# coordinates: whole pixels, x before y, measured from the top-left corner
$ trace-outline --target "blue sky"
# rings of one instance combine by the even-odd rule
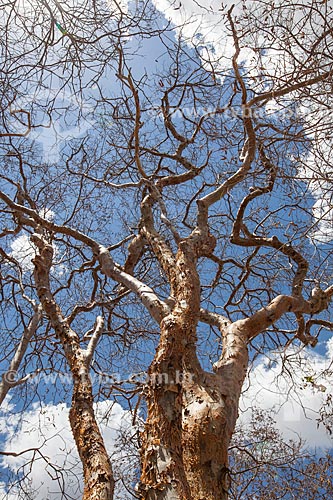
[[[332,374],[320,375],[330,368],[333,349],[328,333],[324,331],[316,352],[296,349],[272,351],[272,344],[268,344],[267,356],[257,358],[249,376],[250,385],[242,401],[242,411],[254,401],[264,408],[276,408],[278,425],[286,437],[290,438],[300,432],[311,447],[330,447],[330,439],[321,428],[317,430],[316,417],[322,401],[327,393]],[[99,106],[95,112],[89,96],[97,97],[98,91],[92,84],[78,101],[72,89],[61,92],[57,98],[57,105],[71,106],[73,113],[68,121],[61,115],[51,121],[50,126],[36,130],[26,139],[17,141],[28,148],[32,141],[44,165],[40,178],[44,180],[64,176],[62,198],[67,202],[61,204],[55,195],[50,204],[50,190],[41,201],[45,208],[51,210],[59,220],[64,219],[68,213],[80,188],[79,183],[67,184],[63,168],[55,165],[68,155],[67,141],[78,141],[87,135],[93,144],[95,130],[104,116],[108,117],[111,107],[108,102]],[[59,456],[60,464],[66,450],[62,448],[61,441],[66,440],[66,447],[72,447],[66,416],[69,396],[66,392],[66,401],[56,401],[53,390],[54,383],[50,379],[45,382],[42,390],[33,397],[33,407],[23,412],[23,427],[16,427],[18,421],[14,406],[17,401],[9,396],[4,406],[1,427],[4,431],[3,439],[6,450],[19,451],[48,438],[45,453],[56,461]],[[182,36],[187,39],[187,50],[193,57],[193,64],[200,66],[200,60],[194,53],[194,42],[200,45],[199,50],[205,65],[210,56],[214,61],[222,52],[225,57],[216,64],[216,71],[221,72],[219,83],[226,86],[233,47],[221,26],[220,2],[214,1],[208,2],[203,9],[193,0],[182,1],[182,6],[168,0],[154,0],[154,4],[176,25],[195,15],[182,31]],[[101,190],[102,194],[92,193],[91,216],[100,211],[105,203],[114,208],[105,227],[94,227],[92,221],[91,230],[105,243],[118,241],[124,225],[135,223],[136,211],[133,202]],[[159,106],[164,87],[157,77],[151,77],[157,67],[167,67],[169,61],[165,46],[156,36],[154,40],[145,40],[137,55],[132,57],[130,62],[134,74],[138,79],[148,72],[149,98],[153,106]],[[303,155],[302,176],[310,182],[307,219],[321,216],[328,206],[331,194],[325,178],[319,182],[311,179],[314,161],[310,151]],[[328,250],[333,237],[332,214],[330,208],[319,226],[304,241],[307,251],[316,257]],[[125,377],[136,372],[142,363],[153,356],[154,340],[148,345],[143,337],[137,349],[137,354],[115,368]],[[43,468],[33,469],[32,476],[35,488],[43,481],[37,500],[58,498],[59,492],[47,493],[57,487],[49,479],[48,472]],[[297,358],[302,371],[296,375],[296,393],[286,395],[289,382],[287,371],[279,376],[289,356]],[[10,251],[18,260],[27,253],[28,235],[24,234],[11,240]],[[59,240],[55,245],[59,262],[54,271],[55,281],[68,272],[64,246]],[[256,70],[257,60],[252,50],[244,49],[240,55],[244,69],[250,77]],[[116,411],[110,415],[111,426],[117,427],[125,420],[130,428],[125,407],[116,406]],[[156,115],[155,120],[147,121],[145,125],[151,144],[158,139],[158,119]],[[12,471],[22,464],[26,457],[3,460]],[[226,158],[224,166],[238,155],[238,151],[219,152],[216,146],[216,153]],[[291,212],[290,219],[294,224],[302,222],[303,216],[296,207]],[[108,83],[115,69],[108,74],[103,83],[111,97],[117,88]],[[215,169],[209,172],[207,180],[211,179],[212,171],[220,176],[220,157],[211,159]],[[108,449],[113,450],[115,433],[105,430]],[[167,207],[173,212],[182,210],[181,200],[183,193],[181,188],[178,193],[179,205]],[[303,374],[315,377],[316,386],[309,384],[304,388]],[[272,55],[268,53],[262,56],[268,68],[272,65],[272,72],[277,66],[272,63]],[[279,109],[279,103],[270,102],[267,106],[267,114]],[[222,298],[217,294],[209,299],[217,309]],[[169,47],[179,34],[177,29],[168,35]],[[75,169],[82,163],[83,154],[81,150],[73,164]],[[28,282],[31,266],[25,255],[26,278]],[[40,418],[38,398],[43,399],[44,417]],[[84,283],[84,278],[77,278],[77,294],[70,299],[79,298],[79,285]],[[118,221],[119,213],[130,214],[126,223]],[[109,364],[103,359],[103,351],[98,361],[107,370]],[[74,217],[71,223],[78,226],[87,222]],[[270,208],[277,208],[278,198],[268,201]],[[322,149],[326,155],[330,150],[331,144],[325,142]],[[216,216],[225,209],[223,202],[216,209]],[[25,102],[36,99],[32,89]],[[49,124],[44,116],[38,116],[42,125]],[[108,400],[99,403],[104,410],[110,404]],[[198,164],[205,155],[205,149],[197,156]],[[135,40],[130,40],[128,51],[135,47]],[[104,144],[96,144],[96,152],[102,151]],[[237,205],[241,193],[237,193],[233,202]],[[104,345],[116,349],[107,338]],[[109,132],[121,143],[116,131]],[[308,113],[304,119],[310,123],[312,115]],[[240,4],[236,4],[234,13],[240,12]],[[212,337],[210,343],[217,346],[217,339]],[[287,195],[282,193],[282,180],[280,198],[285,199]],[[285,275],[281,274],[278,282],[283,283]],[[53,417],[56,431],[53,436],[52,421]],[[129,312],[134,305],[130,304],[124,311]],[[77,124],[77,117],[82,112],[81,122]],[[233,124],[229,122],[226,126],[230,132]],[[172,141],[166,141],[165,148],[169,148]],[[117,253],[120,261],[123,257],[121,250]],[[222,219],[221,226],[231,224]],[[294,162],[290,151],[289,163]],[[62,361],[60,356],[57,362],[62,367]],[[247,413],[240,417],[246,421]],[[314,245],[314,239],[320,247]],[[93,324],[94,318],[88,320]]]

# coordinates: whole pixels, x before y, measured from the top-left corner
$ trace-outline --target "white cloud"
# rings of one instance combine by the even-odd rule
[[[10,254],[13,258],[17,260],[20,265],[21,265],[23,272],[29,272],[33,270],[33,265],[32,260],[36,255],[36,248],[34,244],[30,240],[30,235],[24,234],[17,237],[10,245],[12,250]]]
[[[128,0],[116,0],[118,1],[112,0],[107,0],[107,4],[108,4],[111,11],[112,12],[119,15],[119,8],[122,13],[127,14],[128,12]],[[75,7],[75,2],[78,0],[74,0],[74,5]]]
[[[175,25],[177,31],[190,46],[196,46],[202,58],[203,65],[210,69],[213,67],[217,70],[231,69],[231,58],[235,50],[230,32],[227,28],[227,23],[225,14],[234,2],[227,0],[223,2],[219,0],[212,0],[208,2],[205,0],[200,1],[192,0],[153,0],[153,3],[160,12],[164,13],[165,17]],[[239,62],[249,61],[254,54],[252,50],[242,47],[239,57]],[[234,6],[233,14],[236,15],[241,11],[240,3]],[[222,3],[226,8],[222,9]]]
[[[196,46],[205,66],[205,61],[210,60],[208,70],[213,66],[216,71],[232,71],[232,56],[236,53],[227,13],[233,5],[232,16],[238,35],[242,35],[240,39],[240,53],[238,57],[238,63],[245,66],[247,78],[254,78],[257,86],[260,79],[263,90],[270,79],[270,75],[277,77],[293,69],[290,60],[290,52],[286,51],[286,45],[279,35],[279,31],[284,32],[284,24],[288,24],[297,37],[298,29],[297,24],[303,16],[299,9],[292,9],[284,4],[282,0],[275,2],[276,8],[280,8],[280,29],[277,22],[275,28],[275,46],[270,48],[271,42],[267,40],[268,32],[263,33],[260,28],[261,18],[267,18],[267,23],[274,22],[269,16],[274,10],[257,1],[250,2],[227,0],[222,1],[218,0],[153,0],[153,5],[169,19],[174,25],[176,30],[190,46]],[[307,5],[309,0],[300,0],[299,4]],[[295,42],[292,50],[295,55],[298,47]],[[258,79],[258,75],[262,75],[264,70],[266,77]],[[240,25],[246,26],[247,29],[240,29]],[[265,50],[258,50],[261,46]],[[240,17],[244,20],[239,23]],[[246,35],[241,33],[248,31]]]
[[[320,243],[324,243],[329,242],[333,239],[333,214],[332,193],[330,189],[322,192],[321,197],[317,200],[313,206],[312,211],[314,220],[317,222],[317,226],[316,230],[311,233],[311,239]]]
[[[28,273],[33,271],[34,267],[32,260],[36,255],[36,246],[30,241],[30,234],[25,233],[20,235],[13,240],[10,244],[11,251],[10,256],[14,258],[21,266],[23,273]],[[56,244],[53,244],[55,266],[51,266],[57,277],[61,277],[66,270],[66,265],[61,264],[61,260],[59,248]],[[53,221],[55,214],[51,209],[44,207],[37,213],[48,221]]]
[[[67,494],[66,498],[80,498],[82,486],[82,469],[68,421],[68,407],[63,403],[56,405],[49,404],[41,406],[35,402],[31,410],[21,413],[14,413],[14,407],[7,401],[1,412],[0,421],[4,442],[1,450],[9,452],[19,452],[31,448],[40,448],[41,455],[36,454],[31,470],[23,484],[29,490],[37,492],[33,500],[59,500],[63,490]],[[130,414],[117,403],[105,401],[97,404],[96,413],[108,452],[112,457],[112,461],[115,465],[115,476],[125,475],[130,476],[136,463],[132,456],[128,458],[126,449],[120,448],[117,442],[123,434],[135,432],[132,427]],[[1,466],[16,475],[20,471],[28,472],[30,468],[29,462],[33,457],[33,452],[29,452],[16,457],[3,457]],[[115,499],[124,500],[132,498],[124,489],[118,480]],[[11,500],[18,498],[18,490],[15,486],[9,493],[7,498]],[[5,495],[5,484],[0,482],[0,494]]]
[[[46,207],[44,207],[38,212],[39,214],[39,215],[48,221],[53,221],[55,217],[55,213],[50,209]]]
[[[327,341],[326,345],[327,351],[327,356],[329,360],[333,363],[333,336]]]
[[[318,413],[326,396],[326,392],[332,387],[333,379],[332,363],[333,359],[333,339],[327,342],[325,355],[320,355],[308,349],[298,351],[292,347],[283,353],[272,353],[269,358],[262,356],[249,373],[249,382],[245,383],[245,389],[242,397],[240,419],[244,422],[249,422],[251,415],[250,408],[255,405],[263,409],[275,409],[275,417],[278,428],[286,439],[295,439],[299,436],[306,441],[306,445],[312,448],[332,448],[332,441],[322,425],[317,426]],[[296,370],[284,369],[291,360],[295,363]]]
[[[330,160],[333,152],[333,136],[329,137],[326,131],[331,129],[331,118],[329,113],[321,114],[319,110],[314,111],[309,107],[304,106],[301,111],[310,130],[314,124],[320,122],[321,132],[309,135],[314,142],[312,151],[303,160],[303,164],[299,169],[299,174],[308,184],[310,192],[315,200],[312,210],[313,221],[315,225],[314,229],[310,231],[309,236],[313,242],[324,243],[331,241],[333,238],[333,168]]]
[[[84,99],[70,92],[65,91],[60,87],[50,87],[44,90],[36,89],[29,93],[27,93],[17,99],[16,105],[24,109],[32,110],[37,106],[43,106],[58,110],[58,112],[50,113],[40,113],[39,124],[29,134],[29,140],[40,144],[42,152],[42,158],[45,163],[50,165],[61,161],[61,152],[65,149],[68,142],[75,138],[79,138],[87,134],[89,130],[93,128],[95,123],[93,108],[90,104],[88,99]],[[19,132],[21,129],[21,124],[16,124],[14,119],[12,127]]]
[[[31,242],[29,234],[22,234],[11,242],[10,246],[12,251],[10,254],[12,257],[18,261],[22,268],[23,272],[31,272],[34,266],[33,265],[32,260],[36,255],[36,246]],[[38,211],[38,214],[42,217],[49,221],[53,221],[55,214],[50,208],[45,207]],[[55,246],[55,254],[57,250]]]

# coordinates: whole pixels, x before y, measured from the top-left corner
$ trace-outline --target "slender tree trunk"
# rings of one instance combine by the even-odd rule
[[[72,405],[69,416],[72,431],[83,466],[84,482],[84,489],[83,500],[113,500],[114,481],[110,459],[107,453],[102,436],[95,418],[93,406],[93,399],[92,386],[89,374],[90,363],[92,354],[97,341],[97,331],[95,331],[95,338],[90,345],[90,350],[81,349],[79,336],[70,326],[64,317],[51,291],[49,277],[53,256],[53,247],[40,234],[34,234],[31,238],[38,248],[40,253],[33,260],[35,266],[34,273],[37,292],[44,310],[47,315],[56,334],[62,344],[67,361],[73,377],[74,386],[72,400]]]
[[[10,389],[18,385],[28,378],[24,377],[22,379],[16,380],[16,376],[21,363],[27,350],[30,341],[33,335],[36,333],[40,319],[42,314],[42,310],[41,305],[37,305],[39,306],[35,306],[35,311],[27,327],[25,328],[20,341],[16,349],[7,371],[3,373],[2,378],[0,382],[0,407],[3,402]]]
[[[104,445],[103,439],[96,421],[93,405],[92,387],[88,371],[82,364],[80,370],[73,370],[74,378],[74,387],[72,401],[72,406],[70,410],[69,417],[72,431],[83,466],[84,478],[84,491],[83,500],[113,500],[114,482],[110,460]]]

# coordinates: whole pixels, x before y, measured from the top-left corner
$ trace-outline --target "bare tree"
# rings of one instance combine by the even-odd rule
[[[329,224],[330,146],[324,147],[322,133],[330,134],[329,121],[316,113],[332,103],[332,32],[328,2],[304,1],[298,11],[292,3],[258,1],[221,10],[219,21],[232,50],[223,54],[202,51],[198,32],[190,42],[185,36],[186,22],[175,39],[149,2],[128,7],[114,2],[82,2],[79,7],[41,1],[30,5],[35,13],[17,11],[17,1],[4,5],[5,55],[1,134],[2,168],[1,209],[3,213],[1,259],[6,373],[21,370],[11,384],[5,376],[0,391],[4,396],[10,386],[25,392],[27,405],[31,399],[22,382],[39,373],[70,371],[73,383],[70,423],[84,471],[84,499],[113,499],[114,486],[112,467],[94,412],[93,398],[124,397],[135,415],[142,399],[146,416],[140,439],[141,477],[135,494],[141,499],[226,500],[230,486],[228,451],[236,423],[243,384],[253,355],[295,343],[315,347],[319,330],[332,328],[328,311],[333,292]],[[55,134],[57,157],[45,157],[32,134],[39,128],[50,128]],[[149,44],[158,46],[161,54],[143,70],[139,62]],[[314,212],[315,184],[325,198],[324,210]],[[91,376],[119,373],[122,379],[107,383]],[[37,94],[51,87],[55,72],[59,93]],[[143,385],[130,375],[141,370],[148,370]],[[25,92],[34,96],[30,104],[18,105]],[[13,13],[19,26],[12,35]],[[15,44],[28,45],[16,55]],[[61,133],[68,128],[73,132],[62,140]]]

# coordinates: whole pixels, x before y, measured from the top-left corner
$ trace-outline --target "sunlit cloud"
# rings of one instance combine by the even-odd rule
[[[11,249],[10,256],[16,260],[21,267],[23,273],[28,273],[33,271],[34,265],[32,261],[36,254],[36,246],[31,241],[29,234],[25,233],[18,236],[9,244]],[[60,255],[59,247],[55,244],[53,244],[54,255],[54,259],[57,265],[51,269],[55,272],[58,277],[62,275],[66,270],[66,268],[63,264],[59,263]],[[51,209],[44,207],[38,212],[40,216],[49,221],[53,220],[56,214]]]
[[[82,468],[70,428],[68,416],[69,408],[63,403],[56,405],[34,403],[31,410],[20,413],[16,411],[14,406],[6,400],[1,408],[0,419],[0,425],[3,443],[2,451],[20,453],[25,450],[40,450],[26,452],[16,457],[12,456],[3,457],[1,463],[2,468],[17,479],[23,474],[28,474],[19,487],[18,483],[8,490],[8,484],[0,483],[0,495],[7,493],[10,500],[17,499],[20,486],[27,491],[34,492],[33,500],[58,500],[63,492],[67,494],[66,498],[80,498],[82,494]],[[129,412],[124,410],[119,404],[111,401],[104,401],[96,405],[96,413],[107,450],[112,459],[117,485],[115,499],[126,500],[133,497],[126,492],[122,485],[121,477],[127,477],[128,482],[135,471],[136,461],[133,455],[129,456],[124,446],[124,437],[128,432],[133,433],[132,418]]]
[[[333,338],[325,344],[325,353],[321,355],[307,348],[298,351],[292,347],[282,353],[272,353],[259,359],[249,373],[249,379],[245,382],[241,405],[241,420],[246,423],[250,421],[251,413],[250,409],[253,405],[266,410],[274,410],[277,426],[285,439],[297,439],[299,435],[307,446],[313,449],[321,449],[332,448],[332,440],[322,425],[318,425],[319,411],[333,383]],[[291,371],[288,363],[292,362],[297,368]]]

